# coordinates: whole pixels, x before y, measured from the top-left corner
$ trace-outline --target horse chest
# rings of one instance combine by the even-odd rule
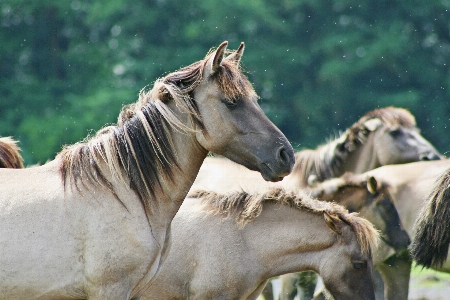
[[[85,254],[84,261],[86,282],[95,286],[107,286],[126,280],[132,295],[140,292],[156,274],[161,263],[166,243],[166,228],[150,227],[146,218],[127,215],[126,217],[120,218],[116,218],[115,222],[105,221],[101,223],[94,222],[90,226],[90,231],[85,242]]]

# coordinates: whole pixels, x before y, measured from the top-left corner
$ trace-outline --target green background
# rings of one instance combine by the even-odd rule
[[[203,58],[209,49],[228,39],[230,49],[236,49],[242,40],[247,44],[242,62],[261,99],[260,104],[269,117],[286,135],[296,149],[313,148],[336,136],[372,109],[392,105],[409,109],[415,116],[424,136],[445,155],[449,148],[448,128],[450,115],[450,79],[449,75],[450,41],[450,1],[384,1],[250,0],[204,1],[196,0],[171,1],[113,0],[93,1],[7,0],[0,3],[0,136],[12,136],[20,141],[26,164],[44,163],[56,154],[64,144],[77,142],[108,123],[114,123],[122,105],[136,101],[139,90],[165,74]]]

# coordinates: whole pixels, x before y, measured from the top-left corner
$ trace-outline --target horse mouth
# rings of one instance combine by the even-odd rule
[[[262,163],[261,166],[260,172],[264,180],[268,181],[275,182],[281,181],[284,177],[285,176],[280,176],[274,171],[265,163]]]
[[[443,159],[443,158],[440,154],[431,152],[432,153],[423,153],[419,155],[419,160],[422,161],[426,161],[439,160]]]

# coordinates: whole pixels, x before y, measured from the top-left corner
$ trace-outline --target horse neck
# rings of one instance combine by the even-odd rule
[[[156,175],[160,186],[154,188],[154,195],[144,201],[148,201],[154,210],[147,218],[152,228],[166,228],[174,217],[186,196],[198,173],[202,163],[207,154],[207,150],[200,146],[196,139],[195,132],[186,132],[168,125],[165,129],[165,134],[171,138],[172,147],[174,151],[176,163],[170,165],[168,170],[159,170]],[[129,210],[136,212],[142,210],[142,204],[133,197],[130,197],[130,193],[129,188],[124,186],[123,181],[117,178],[112,178],[114,189],[118,190],[117,195]],[[186,126],[191,126],[189,116],[174,105],[169,105],[169,107],[177,118]],[[109,173],[108,168],[104,168],[105,173]],[[170,178],[163,173],[171,174]]]
[[[333,245],[337,240],[332,230],[328,228],[321,214],[305,211],[278,204],[266,203],[260,216],[244,227],[245,234],[247,243],[254,252],[251,256],[258,261],[261,268],[265,272],[263,278],[266,279],[283,274],[311,270],[317,270],[323,257],[323,251]]]
[[[176,130],[172,133],[174,145],[178,156],[179,168],[174,167],[174,178],[173,182],[163,181],[163,188],[166,195],[170,195],[170,199],[171,201],[180,205],[185,198],[195,179],[205,158],[206,158],[208,151],[200,146],[197,141],[194,134],[181,133]]]
[[[164,215],[169,217],[169,219],[172,220],[192,186],[203,162],[207,155],[208,151],[201,147],[196,138],[194,132],[182,132],[178,129],[170,128],[169,131],[173,141],[173,145],[176,152],[178,166],[172,166],[173,177],[172,180],[161,178],[162,192],[160,193],[163,197],[158,197],[157,201],[166,203],[159,205],[160,209],[168,212]],[[182,122],[188,126],[191,126],[189,119],[186,113],[181,113],[174,104],[171,108],[174,113]]]
[[[346,158],[342,162],[339,168],[339,172],[336,176],[340,176],[346,172],[361,173],[377,168],[381,165],[378,159],[376,151],[375,152],[376,145],[374,140],[375,132],[370,132],[363,143],[358,143],[355,149],[347,154]]]

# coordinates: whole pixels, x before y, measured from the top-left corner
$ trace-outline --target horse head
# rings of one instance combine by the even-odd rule
[[[369,132],[373,134],[373,138],[375,147],[374,152],[378,161],[380,166],[384,165],[406,163],[424,160],[438,160],[443,158],[441,154],[437,151],[433,145],[420,134],[420,130],[416,126],[416,122],[414,116],[404,109],[389,107],[388,108],[376,110],[379,114],[368,120],[363,124]]]
[[[409,235],[403,227],[392,198],[389,193],[386,185],[376,180],[372,175],[368,178],[362,175],[346,173],[339,178],[329,180],[322,183],[312,190],[312,195],[316,196],[321,200],[330,201],[334,201],[344,206],[351,212],[357,212],[363,217],[372,223],[380,232],[381,239],[387,244],[396,250],[406,249],[409,245],[411,241]]]
[[[267,118],[257,102],[258,97],[247,78],[243,75],[239,68],[239,63],[244,50],[244,46],[242,42],[238,50],[225,57],[227,42],[223,42],[218,48],[205,59],[205,65],[203,71],[202,80],[193,92],[193,97],[200,113],[204,127],[196,136],[200,145],[207,150],[224,156],[252,170],[259,171],[265,180],[274,181],[279,181],[292,170],[294,159],[293,149],[286,138],[272,122]]]
[[[347,218],[342,218],[325,212],[324,217],[325,221],[328,226],[337,236],[337,241],[329,250],[334,252],[335,259],[328,259],[323,262],[318,271],[322,278],[327,291],[332,295],[335,300],[344,299],[375,299],[374,289],[372,281],[372,260],[371,249],[376,246],[377,234],[369,222],[352,214],[347,214]]]

